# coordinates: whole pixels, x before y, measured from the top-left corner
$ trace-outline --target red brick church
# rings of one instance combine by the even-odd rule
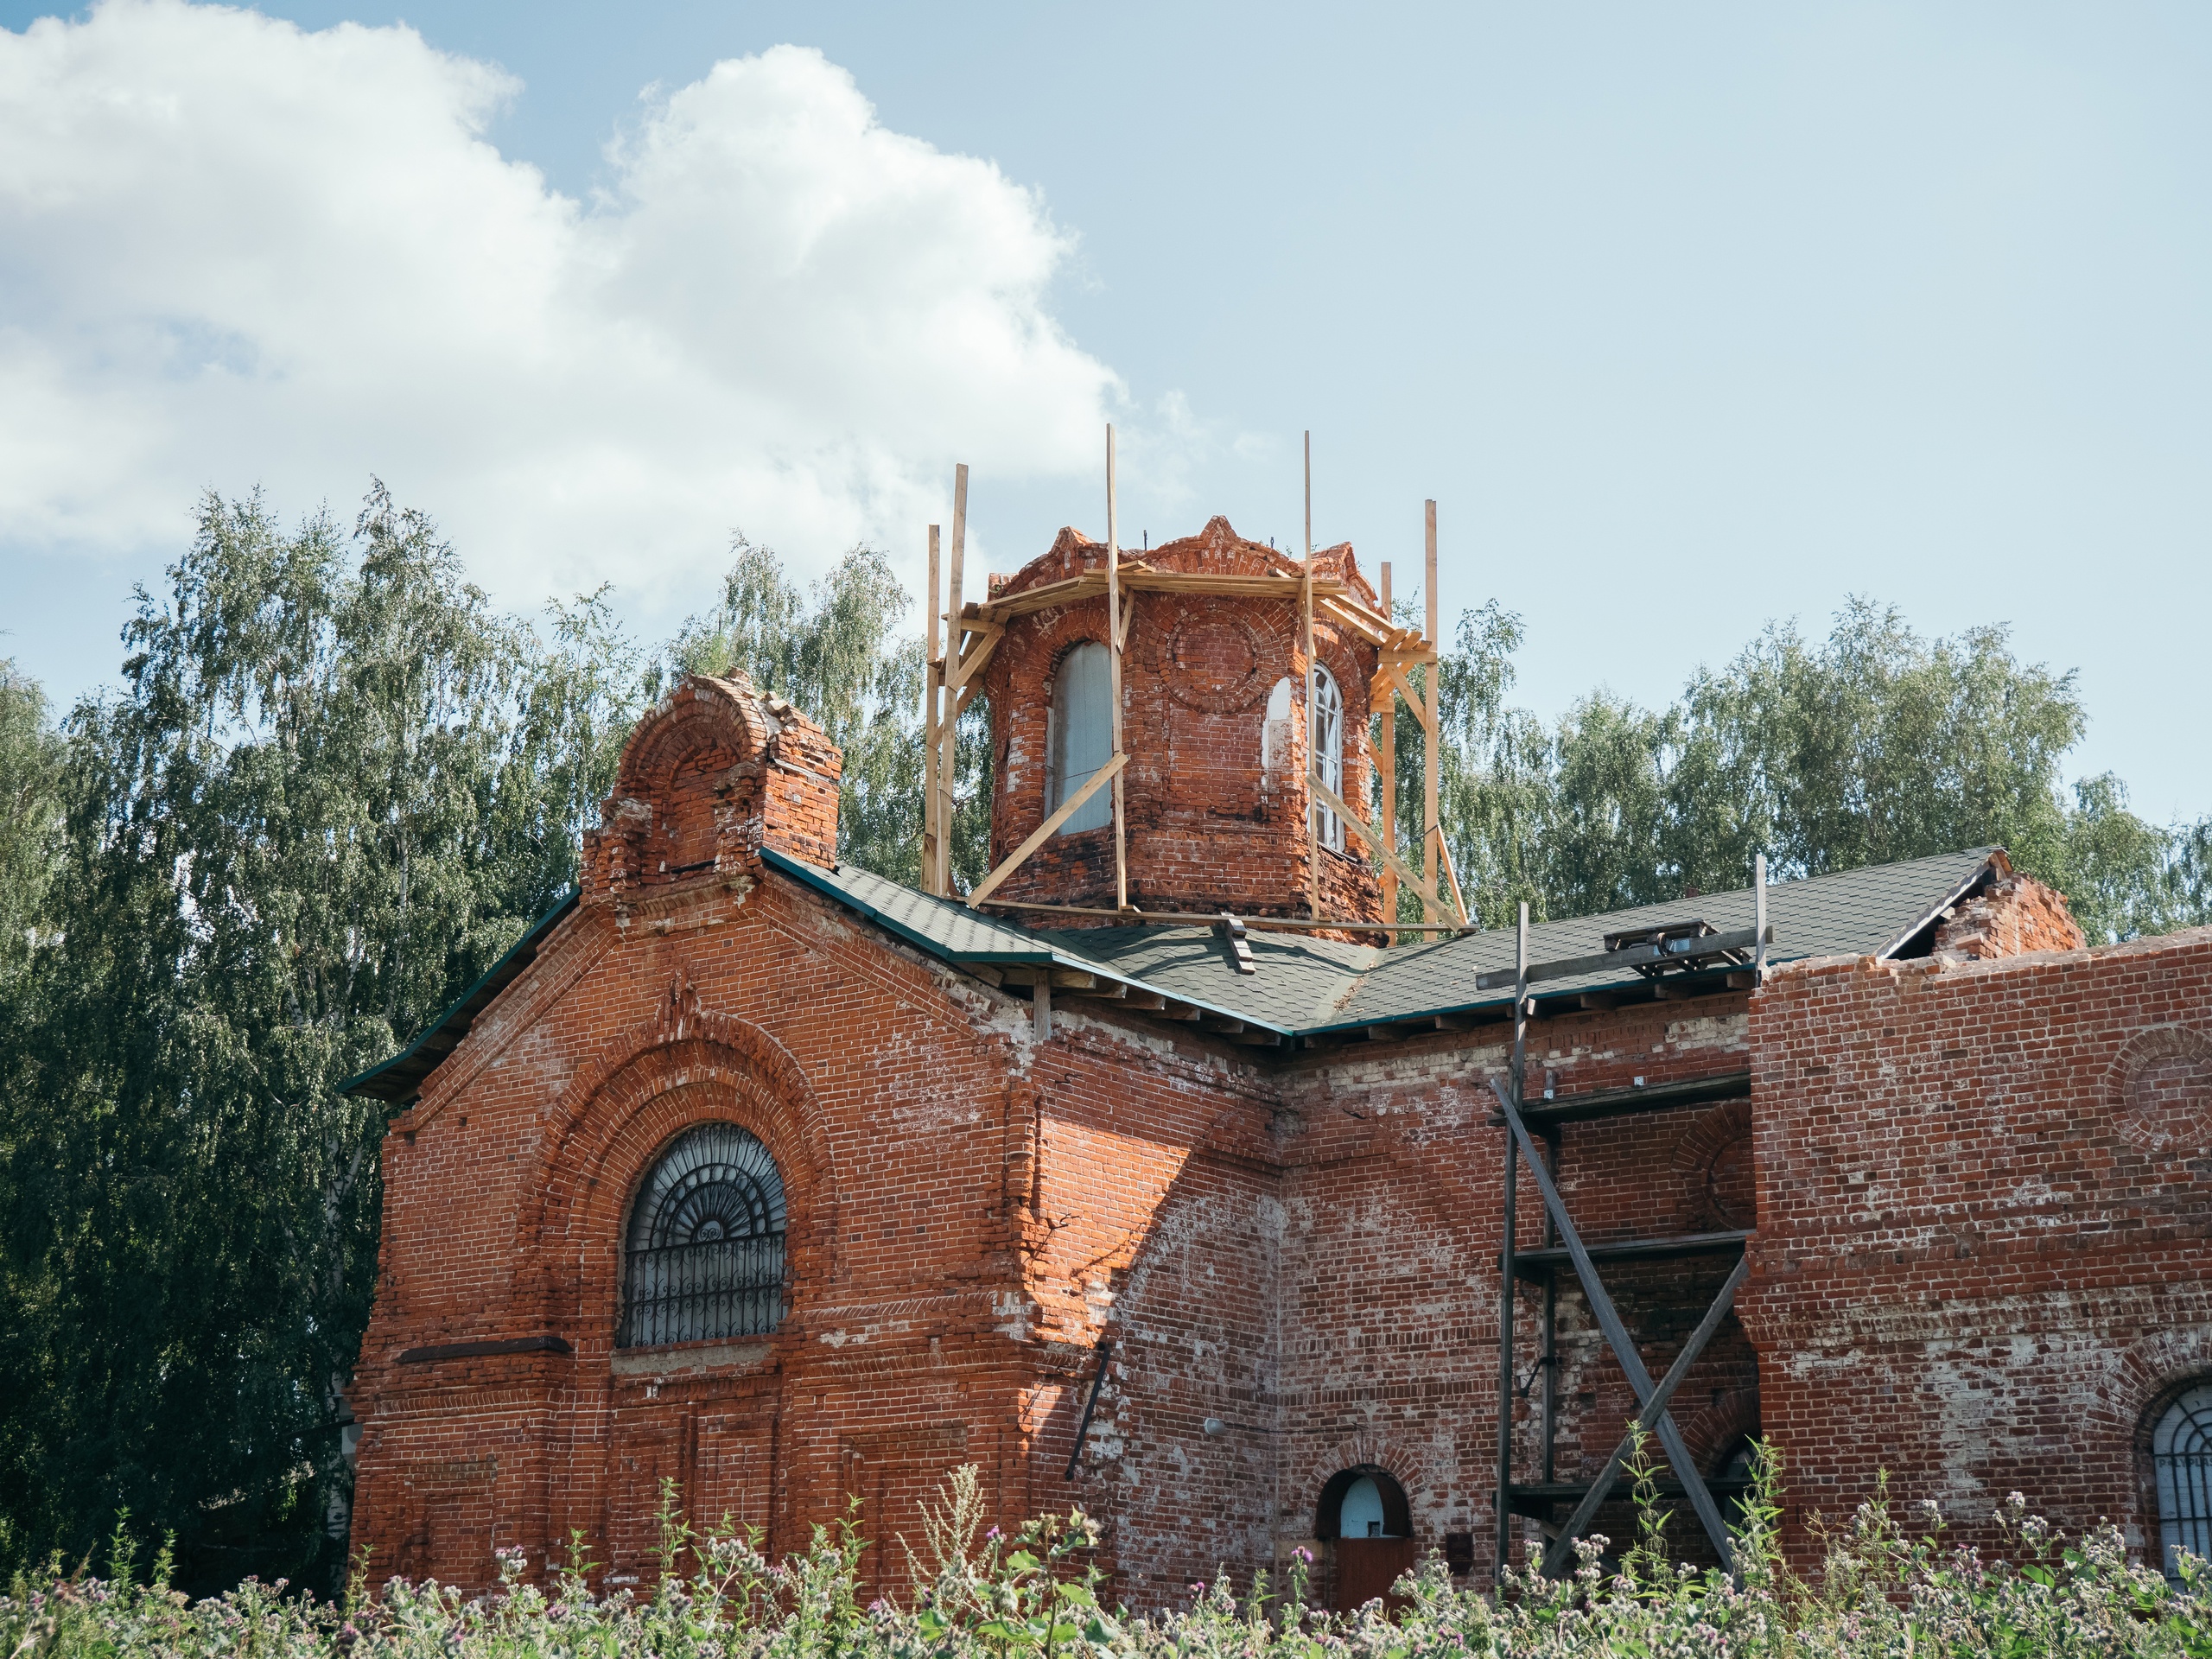
[[[1498,1556],[1557,1559],[1577,1531],[1626,1536],[1616,1453],[1631,1416],[1658,1426],[1680,1544],[1712,1552],[1760,1436],[1783,1452],[1790,1545],[1808,1559],[1813,1518],[1845,1516],[1883,1469],[1974,1538],[2013,1488],[2069,1530],[2112,1516],[2148,1560],[2212,1530],[2212,930],[2087,950],[2061,901],[1986,849],[1529,928],[1473,931],[1435,858],[1376,870],[1338,805],[1370,800],[1371,715],[1427,720],[1407,671],[1433,658],[1340,546],[1300,561],[1215,522],[1129,560],[1076,534],[955,614],[935,706],[987,697],[994,745],[993,879],[981,902],[946,892],[936,783],[924,892],[836,861],[839,753],[804,714],[736,680],[686,680],[638,724],[572,898],[413,1047],[352,1086],[391,1103],[380,1279],[351,1395],[360,1428],[353,1541],[385,1571],[474,1586],[512,1546],[537,1569],[578,1528],[615,1584],[648,1572],[658,1483],[673,1478],[691,1520],[755,1525],[779,1553],[860,1498],[875,1581],[895,1590],[919,1499],[954,1465],[980,1464],[1003,1522],[1077,1502],[1101,1519],[1116,1594],[1143,1607],[1315,1548],[1325,1593],[1356,1604],[1428,1550],[1482,1582]],[[1379,927],[1410,883],[1427,931]]]

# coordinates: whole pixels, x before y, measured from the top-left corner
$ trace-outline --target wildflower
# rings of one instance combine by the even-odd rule
[[[1311,1551],[1301,1546],[1294,1549],[1293,1553],[1296,1560],[1302,1565],[1311,1566],[1315,1558]]]

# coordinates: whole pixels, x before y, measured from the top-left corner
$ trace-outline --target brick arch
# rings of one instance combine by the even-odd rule
[[[2136,1511],[2133,1517],[2113,1517],[2137,1522],[2145,1559],[2156,1560],[2158,1510],[2152,1440],[2158,1418],[2185,1389],[2212,1380],[2212,1332],[2183,1326],[2160,1331],[2131,1344],[2121,1357],[2115,1399],[2109,1401],[2108,1410],[2129,1437],[2134,1477]]]
[[[671,982],[652,1019],[612,1044],[575,1074],[552,1108],[556,1129],[534,1171],[536,1202],[524,1232],[537,1246],[525,1253],[518,1292],[535,1291],[551,1321],[583,1354],[611,1350],[619,1305],[625,1229],[635,1191],[662,1150],[681,1132],[705,1122],[728,1122],[756,1135],[775,1159],[785,1188],[791,1300],[785,1326],[825,1294],[837,1273],[836,1186],[823,1112],[804,1072],[786,1050],[765,1031],[741,1019],[702,1009],[695,988],[681,975]]]
[[[2105,1089],[2114,1127],[2121,1137],[2139,1150],[2154,1155],[2187,1150],[2212,1138],[2212,1038],[2187,1025],[2160,1025],[2137,1032],[2122,1044],[2107,1069]]]
[[[1107,644],[1103,604],[1093,602],[1069,606],[1046,621],[1025,619],[1031,629],[1020,642],[1010,637],[1001,645],[978,691],[988,702],[995,762],[990,859],[995,864],[1044,819],[1046,715],[1052,685],[1063,658],[1079,644]],[[1012,785],[1010,748],[1018,743],[1033,762],[1022,770],[1018,789]]]
[[[1292,1514],[1311,1520],[1324,1487],[1333,1476],[1344,1470],[1366,1467],[1378,1468],[1389,1473],[1408,1496],[1409,1508],[1417,1504],[1419,1494],[1427,1489],[1426,1461],[1421,1454],[1381,1433],[1363,1432],[1317,1448],[1295,1460],[1294,1478],[1285,1483],[1288,1499],[1284,1507]]]
[[[641,718],[625,743],[618,770],[617,796],[639,796],[657,791],[680,766],[703,749],[720,747],[731,751],[734,760],[757,757],[773,734],[747,681],[700,677],[684,682]]]
[[[1676,1421],[1694,1465],[1704,1474],[1715,1474],[1714,1459],[1740,1440],[1761,1435],[1760,1401],[1757,1388],[1729,1389],[1719,1401]]]
[[[1684,1131],[1670,1154],[1670,1166],[1681,1184],[1676,1198],[1677,1215],[1684,1230],[1750,1227],[1755,1224],[1750,1171],[1753,1128],[1750,1100],[1739,1099],[1721,1103],[1700,1114]],[[1745,1160],[1739,1181],[1723,1181],[1732,1172],[1723,1169],[1723,1160],[1732,1155]],[[1719,1191],[1717,1183],[1736,1190]]]

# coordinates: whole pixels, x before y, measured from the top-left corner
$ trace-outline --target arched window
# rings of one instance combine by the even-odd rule
[[[1340,1471],[1324,1484],[1317,1507],[1314,1535],[1323,1539],[1406,1538],[1411,1536],[1410,1507],[1402,1485],[1386,1471],[1370,1464]]]
[[[652,1167],[634,1203],[626,1240],[624,1313],[617,1345],[634,1347],[763,1334],[773,1331],[783,1318],[786,1226],[784,1185],[772,1157],[758,1138],[733,1124],[703,1124],[680,1135]]]
[[[2169,1578],[2177,1577],[2176,1551],[2184,1548],[2199,1557],[2212,1557],[2212,1380],[2190,1385],[2160,1416],[2153,1432],[2152,1441],[2163,1567]]]
[[[1310,721],[1314,776],[1341,799],[1344,787],[1343,758],[1344,706],[1341,690],[1326,669],[1316,664],[1313,671]],[[1344,826],[1335,812],[1316,800],[1313,806],[1313,831],[1319,845],[1339,852],[1344,849]]]
[[[1061,661],[1055,676],[1049,715],[1046,809],[1047,817],[1082,788],[1112,756],[1111,664],[1107,646],[1095,642],[1076,645]],[[1101,788],[1061,826],[1060,834],[1101,828],[1111,823],[1110,788]]]

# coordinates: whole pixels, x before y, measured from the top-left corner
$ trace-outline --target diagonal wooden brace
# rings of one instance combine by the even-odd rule
[[[1732,1574],[1735,1566],[1727,1528],[1669,1411],[1649,1408],[1656,1387],[1595,1268],[1509,1091],[1493,1080],[1491,1086],[1510,1128],[1540,1187],[1547,1207],[1569,1253],[1593,1315],[1637,1398],[1640,1420],[1659,1440],[1670,1467],[1679,1478],[1725,1568]]]
[[[1643,1410],[1653,1414],[1663,1410],[1732,1308],[1735,1294],[1749,1274],[1748,1255],[1741,1258],[1700,1324],[1644,1405]],[[1558,1577],[1572,1553],[1573,1542],[1586,1532],[1634,1448],[1635,1437],[1630,1434],[1617,1446],[1600,1474],[1546,1553],[1542,1569],[1547,1576]]]

